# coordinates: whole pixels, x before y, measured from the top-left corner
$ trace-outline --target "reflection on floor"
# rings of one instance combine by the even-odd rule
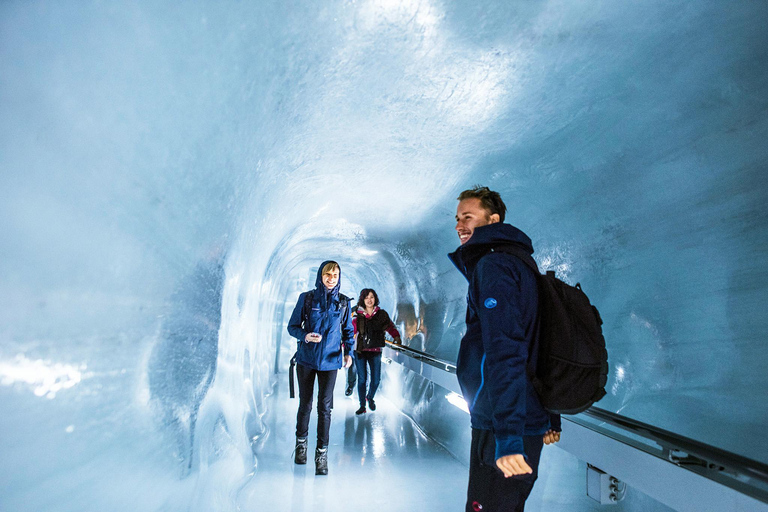
[[[336,388],[330,436],[329,476],[315,476],[312,456],[315,448],[316,414],[314,410],[310,427],[309,460],[306,466],[295,466],[292,457],[296,411],[299,399],[288,399],[284,386],[272,397],[268,422],[271,434],[263,449],[257,454],[258,464],[255,475],[238,496],[242,510],[315,511],[352,511],[401,512],[409,510],[439,511],[464,509],[467,469],[444,449],[424,436],[412,421],[405,416],[383,397],[377,400],[377,410],[357,417],[354,412],[359,406],[357,400],[343,396],[343,377],[340,373]]]
[[[335,391],[329,453],[329,476],[315,476],[312,456],[315,448],[316,414],[314,410],[310,425],[309,460],[305,467],[293,464],[294,434],[298,399],[288,399],[287,375],[281,375],[279,390],[269,399],[269,411],[265,419],[271,432],[257,455],[257,467],[254,475],[238,494],[237,501],[240,510],[255,511],[327,512],[362,511],[388,512],[421,511],[458,511],[464,509],[468,468],[435,442],[426,437],[414,423],[386,398],[387,388],[377,394],[377,410],[360,416],[353,414],[359,405],[356,398],[344,396],[344,377],[340,372]],[[608,509],[586,496],[586,464],[562,449],[550,446],[542,452],[539,478],[526,505],[526,512],[595,512]],[[668,508],[629,488],[626,500],[609,507],[612,512],[671,512]]]

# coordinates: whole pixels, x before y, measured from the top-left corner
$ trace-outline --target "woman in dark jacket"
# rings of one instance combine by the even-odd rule
[[[307,464],[307,441],[309,422],[312,407],[315,378],[318,383],[318,404],[317,445],[315,455],[316,475],[327,475],[327,451],[333,401],[333,393],[338,369],[347,368],[353,363],[349,354],[353,341],[354,331],[352,325],[349,298],[339,293],[340,283],[340,267],[335,261],[325,261],[318,270],[315,289],[301,294],[289,321],[288,332],[299,341],[295,358],[299,392],[299,407],[297,416],[295,464]]]
[[[357,306],[357,313],[353,321],[356,343],[356,361],[358,388],[360,407],[355,413],[358,415],[366,413],[366,398],[371,411],[375,411],[376,407],[374,397],[380,382],[382,348],[385,344],[385,332],[389,333],[397,344],[401,343],[401,337],[386,311],[378,307],[379,299],[374,289],[362,289]],[[367,369],[370,368],[371,375],[370,385],[366,396]]]

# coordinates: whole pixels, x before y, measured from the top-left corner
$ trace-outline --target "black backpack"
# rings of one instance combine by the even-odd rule
[[[508,245],[496,247],[494,251],[512,254],[524,262],[536,275],[539,300],[539,326],[538,347],[532,347],[539,354],[534,368],[529,367],[528,372],[543,406],[552,413],[565,414],[576,414],[587,409],[606,394],[604,388],[607,382],[608,366],[606,346],[601,327],[603,323],[598,311],[591,303],[579,284],[571,286],[557,278],[553,270],[542,275],[530,254],[521,247]]]

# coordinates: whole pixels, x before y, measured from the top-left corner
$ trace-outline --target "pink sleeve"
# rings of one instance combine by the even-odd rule
[[[397,338],[401,337],[396,327],[392,321],[390,321],[389,325],[386,329],[386,330],[390,335],[393,338]]]

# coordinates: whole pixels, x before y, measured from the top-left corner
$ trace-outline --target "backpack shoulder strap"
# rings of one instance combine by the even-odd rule
[[[313,291],[305,292],[302,316],[304,323],[304,327],[307,328],[309,324],[309,312],[311,311],[312,305]]]
[[[341,319],[342,317],[342,325],[347,321],[347,317],[350,313],[348,306],[350,301],[349,297],[346,296],[340,293],[339,296],[339,306],[342,312]]]
[[[529,252],[525,248],[512,244],[503,244],[505,245],[500,245],[491,249],[491,252],[499,252],[512,255],[518,258],[532,270],[533,270],[535,275],[540,275],[540,272],[536,263],[536,262]]]
[[[529,268],[533,271],[537,286],[537,293],[540,288],[541,274],[535,261],[531,255],[525,248],[512,244],[505,244],[493,248],[490,252],[499,252],[512,255],[519,259]],[[536,362],[538,359],[540,334],[539,334],[541,323],[538,311],[536,321],[536,325],[535,329],[537,333],[534,337],[529,348],[532,353],[537,354],[536,358],[530,356],[526,368],[526,372],[531,381],[534,385],[534,387],[539,386],[539,380],[536,374]],[[539,301],[541,301],[541,294],[539,291]]]

